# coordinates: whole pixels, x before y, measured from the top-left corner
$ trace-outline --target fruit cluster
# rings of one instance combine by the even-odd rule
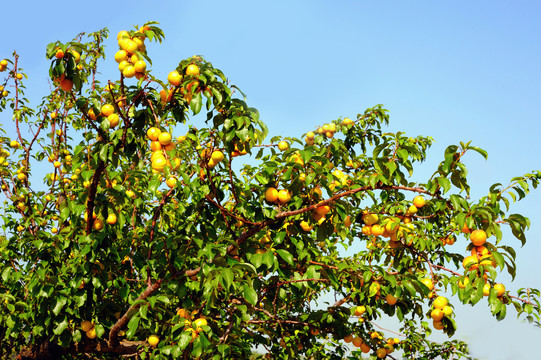
[[[81,328],[89,339],[93,339],[97,336],[94,324],[93,322],[86,320],[84,320],[81,324]]]
[[[184,331],[190,332],[192,337],[191,341],[195,340],[199,335],[200,332],[204,331],[204,326],[208,326],[208,321],[203,317],[198,318],[193,321],[193,316],[196,311],[191,313],[186,309],[181,308],[177,310],[177,315],[181,317],[181,321],[184,321]]]
[[[118,67],[124,77],[129,78],[135,77],[138,79],[144,78],[146,72],[147,64],[144,59],[140,58],[143,54],[146,55],[146,47],[144,41],[146,37],[144,33],[150,29],[148,26],[142,26],[139,30],[132,34],[124,30],[120,31],[117,35],[118,44],[120,49],[116,52],[114,57],[116,62],[119,64]]]
[[[344,336],[344,342],[349,343],[358,348],[364,353],[368,353],[375,348],[376,357],[382,359],[393,352],[394,352],[394,346],[400,343],[400,340],[397,338],[389,338],[384,342],[382,334],[376,331],[370,333],[370,341],[365,341],[362,337],[351,334]]]
[[[0,72],[2,72],[6,70],[8,63],[7,59],[4,59],[0,61]]]
[[[438,296],[433,302],[432,307],[430,314],[433,321],[433,327],[436,329],[441,330],[445,327],[442,321],[444,317],[449,317],[453,314],[453,310],[448,304],[448,299],[442,296]]]

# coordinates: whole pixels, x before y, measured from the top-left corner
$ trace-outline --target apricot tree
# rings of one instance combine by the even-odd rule
[[[539,291],[527,288],[511,295],[497,279],[503,269],[515,275],[515,250],[501,230],[505,226],[524,244],[528,218],[509,212],[510,206],[539,184],[541,171],[511,179],[509,185],[494,184],[481,199],[470,199],[464,157],[473,152],[485,157],[487,152],[466,142],[449,146],[435,172],[425,182],[412,182],[414,166],[425,159],[433,139],[383,131],[389,124],[388,113],[380,104],[352,118],[339,118],[309,129],[302,140],[292,137],[266,139],[268,131],[255,108],[249,107],[241,91],[218,69],[198,55],[182,60],[164,81],[153,76],[145,42],[163,40],[163,33],[154,21],[117,35],[119,49],[114,56],[121,72],[116,80],[103,81],[97,67],[105,56],[106,29],[47,46],[52,91],[34,108],[25,97],[26,78],[16,54],[0,63],[3,72],[0,109],[11,114],[14,124],[1,140],[0,175],[4,201],[0,250],[0,357],[27,359],[66,359],[85,354],[94,358],[114,358],[122,355],[142,358],[286,358],[353,359],[368,353],[377,358],[469,358],[466,344],[453,338],[456,328],[452,308],[460,304],[487,305],[494,316],[503,320],[510,305],[522,316],[539,324]],[[401,326],[389,332],[377,327],[383,317],[395,317]],[[428,336],[434,329],[449,334],[449,342],[431,342]]]

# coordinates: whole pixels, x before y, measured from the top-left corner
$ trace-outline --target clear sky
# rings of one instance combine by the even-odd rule
[[[149,46],[153,73],[164,78],[183,59],[199,53],[219,68],[247,94],[249,104],[258,108],[272,135],[296,136],[340,116],[353,116],[381,102],[390,110],[391,122],[389,131],[405,131],[412,136],[427,135],[436,139],[429,158],[415,178],[423,181],[442,159],[443,151],[447,145],[469,140],[490,153],[487,161],[473,153],[467,158],[473,197],[483,196],[494,182],[507,183],[513,177],[541,168],[541,21],[541,2],[537,1],[372,1],[162,1],[139,1],[121,2],[97,0],[91,2],[53,1],[5,1],[2,5],[0,59],[16,50],[21,55],[20,64],[29,76],[27,94],[36,104],[47,91],[48,63],[45,57],[45,45],[56,40],[67,42],[80,32],[91,32],[107,26],[111,31],[107,64],[112,70],[104,70],[104,75],[117,76],[113,55],[117,48],[115,41],[117,31],[151,20],[159,21],[167,37],[162,46]],[[457,309],[458,336],[468,341],[474,356],[489,360],[534,358],[540,354],[534,346],[541,338],[541,330],[516,320],[513,310],[509,309],[507,319],[501,322],[492,319],[488,307],[482,302],[474,308]],[[518,274],[514,283],[505,283],[508,289],[527,287],[541,288],[539,257],[541,250],[541,188],[511,209],[529,217],[532,222],[526,246],[518,251]],[[521,243],[507,233],[504,243],[519,248]],[[0,123],[6,126],[12,117],[0,113]]]

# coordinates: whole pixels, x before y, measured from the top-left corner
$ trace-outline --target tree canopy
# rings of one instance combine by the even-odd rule
[[[163,40],[164,34],[155,21],[117,35],[119,49],[114,54],[120,73],[117,79],[103,80],[99,69],[106,55],[107,29],[50,44],[46,51],[50,66],[51,91],[36,107],[25,96],[27,80],[17,54],[1,62],[0,111],[11,113],[16,131],[1,137],[0,176],[4,201],[0,242],[0,354],[3,358],[40,359],[67,359],[86,354],[103,360],[129,355],[143,359],[182,358],[227,359],[261,358],[356,359],[367,353],[376,358],[470,359],[467,345],[453,336],[457,327],[452,309],[460,304],[487,306],[499,321],[511,306],[524,318],[540,326],[539,290],[526,288],[512,295],[498,279],[501,271],[516,275],[515,250],[501,230],[505,226],[524,245],[529,218],[512,212],[511,207],[540,183],[540,170],[491,186],[484,197],[471,199],[464,157],[472,155],[487,157],[485,150],[466,142],[448,146],[439,165],[425,181],[413,181],[416,166],[425,160],[433,138],[388,131],[390,117],[382,105],[374,106],[352,118],[342,117],[315,125],[300,137],[271,137],[257,110],[249,106],[243,92],[201,55],[181,60],[165,81],[153,76],[145,43]],[[400,327],[382,331],[377,322],[386,317],[397,318]],[[438,344],[428,338],[434,330],[448,334],[449,340]]]

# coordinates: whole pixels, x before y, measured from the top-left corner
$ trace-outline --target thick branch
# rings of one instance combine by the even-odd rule
[[[115,324],[111,329],[109,333],[109,346],[114,348],[119,345],[118,339],[118,335],[119,331],[125,327],[136,312],[136,311],[142,304],[137,300],[144,300],[150,296],[159,289],[163,280],[160,279],[153,284],[147,287],[147,289],[136,299],[135,304],[130,307],[125,313]]]

